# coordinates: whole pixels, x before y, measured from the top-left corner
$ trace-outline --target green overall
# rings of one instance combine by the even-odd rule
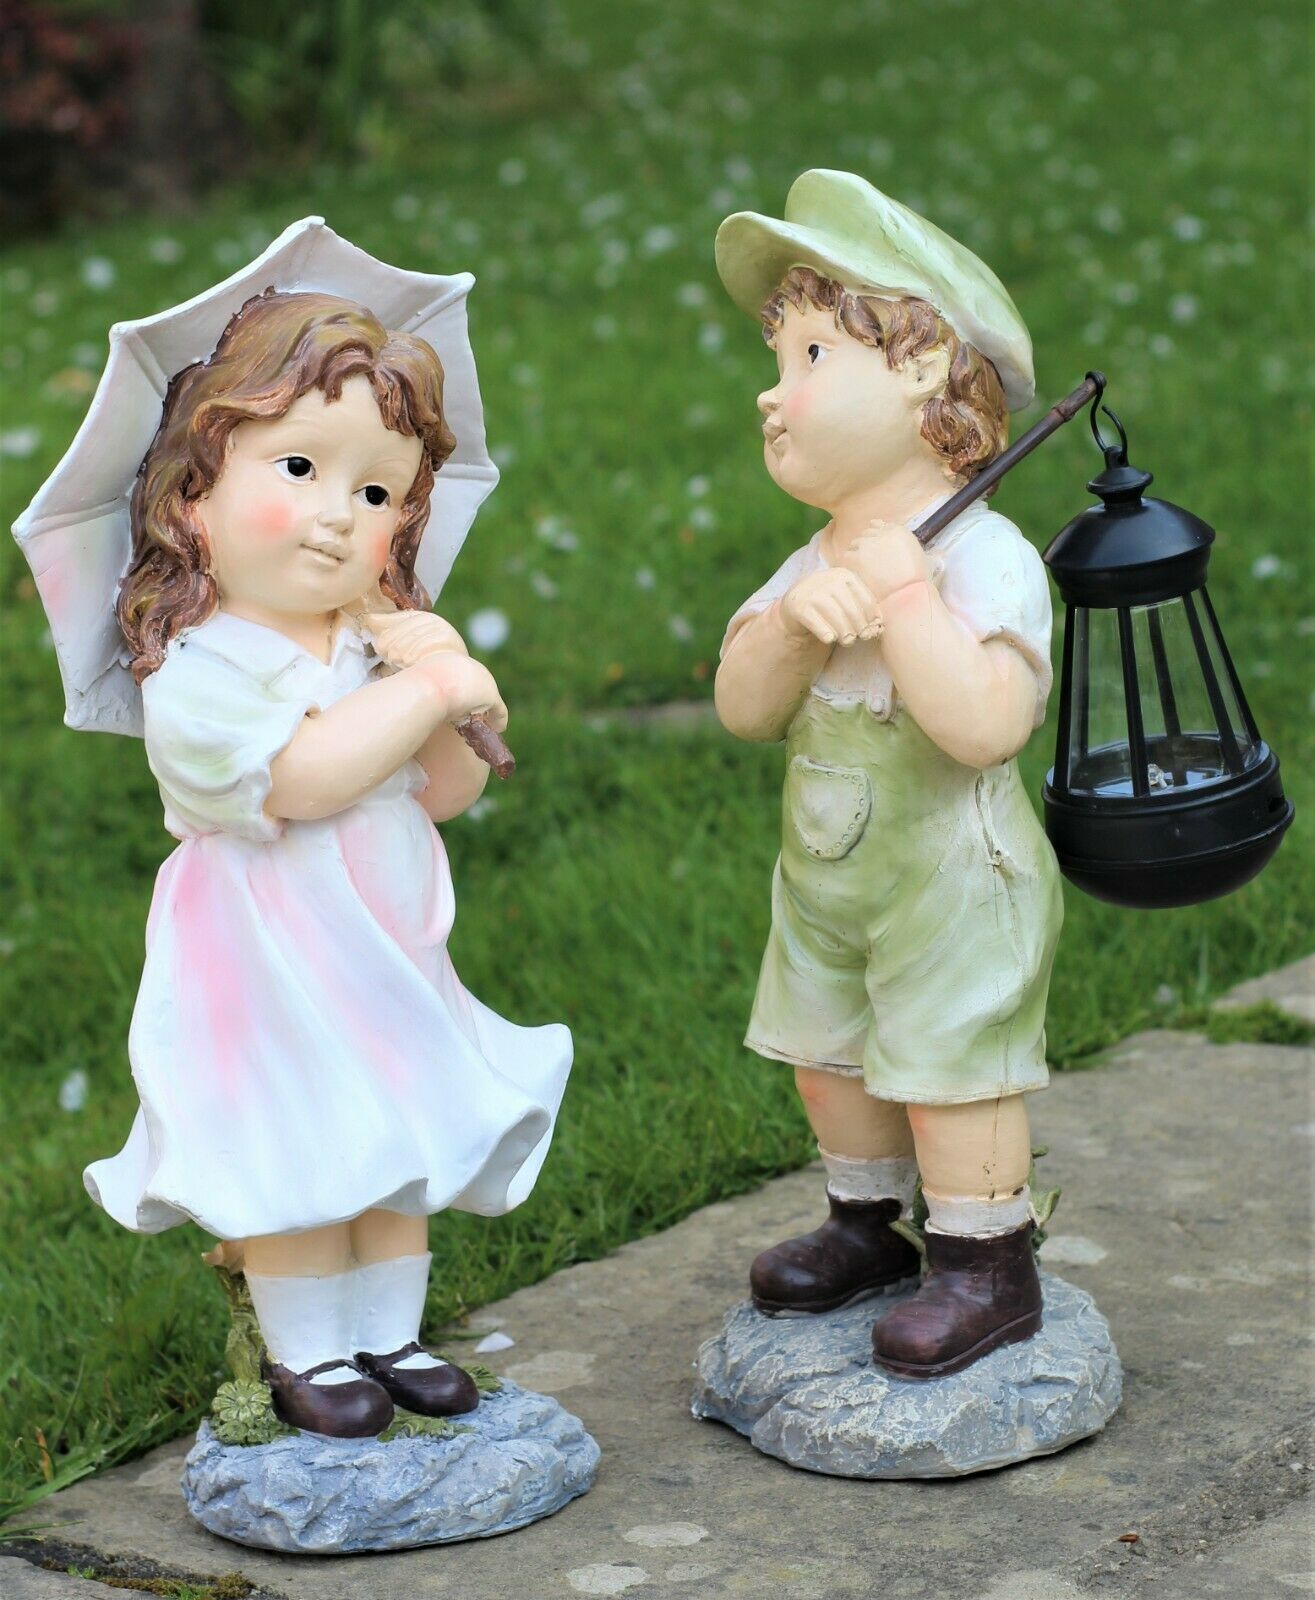
[[[932,1104],[972,1101],[1042,1087],[1047,1083],[1043,1014],[1063,909],[1056,859],[1025,793],[1015,761],[982,771],[959,763],[935,746],[904,709],[879,722],[862,703],[836,705],[809,694],[788,731],[782,846],[773,881],[773,921],[745,1044],[763,1055],[795,1063],[863,1074],[867,1091],[883,1099]]]

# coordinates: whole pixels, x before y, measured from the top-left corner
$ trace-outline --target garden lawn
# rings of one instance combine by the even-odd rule
[[[315,211],[375,255],[418,269],[477,272],[471,308],[492,444],[504,472],[439,605],[459,625],[490,609],[506,620],[507,640],[488,657],[510,704],[521,771],[446,833],[459,895],[454,959],[471,989],[517,1021],[568,1020],[578,1058],[553,1151],[533,1198],[508,1219],[436,1218],[431,1331],[450,1326],[469,1308],[803,1162],[811,1153],[787,1073],[739,1046],[763,937],[778,811],[780,751],[739,745],[710,723],[675,732],[630,725],[623,707],[708,696],[724,619],[816,525],[811,513],[779,496],[763,473],[753,400],[775,369],[754,328],[725,302],[710,259],[715,224],[732,209],[779,210],[791,178],[810,164],[859,170],[978,248],[1010,287],[1033,331],[1041,399],[1018,430],[1096,365],[1158,490],[1219,528],[1211,589],[1262,729],[1279,752],[1300,818],[1271,872],[1227,902],[1155,916],[1122,913],[1072,894],[1051,1004],[1052,1059],[1069,1069],[1127,1030],[1201,1004],[1230,983],[1306,953],[1311,946],[1314,587],[1307,562],[1312,371],[1301,225],[1307,201],[1304,7],[1197,3],[1055,7],[869,4],[811,12],[785,0],[615,5],[569,0],[559,9],[580,82],[554,115],[419,147],[405,169],[284,173],[216,197],[203,216],[134,218],[7,250],[0,259],[0,505],[7,523],[21,510],[76,430],[100,369],[108,323],[178,302],[244,262],[292,219]],[[0,1208],[0,1510],[193,1426],[220,1376],[225,1315],[190,1228],[143,1240],[112,1226],[81,1192],[81,1166],[119,1146],[135,1108],[124,1049],[153,874],[170,845],[139,745],[67,731],[45,621],[20,556],[0,557],[4,832],[0,905]],[[1013,474],[995,500],[1040,546],[1079,508],[1098,459],[1080,422]],[[1024,762],[1035,794],[1054,733],[1048,726]]]

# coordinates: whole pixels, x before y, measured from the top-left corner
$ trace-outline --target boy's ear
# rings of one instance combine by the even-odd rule
[[[949,373],[949,355],[944,346],[938,346],[911,358],[907,364],[913,381],[913,397],[919,404],[940,394],[946,386]]]

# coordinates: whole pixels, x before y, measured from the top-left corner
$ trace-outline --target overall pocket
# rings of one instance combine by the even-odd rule
[[[801,844],[810,855],[819,860],[838,860],[847,854],[861,838],[871,813],[872,795],[868,774],[862,769],[823,766],[799,754],[790,760],[787,775],[787,811]]]

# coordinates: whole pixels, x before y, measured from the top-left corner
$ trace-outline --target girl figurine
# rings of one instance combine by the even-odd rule
[[[1042,560],[1012,524],[977,501],[924,549],[910,529],[1003,450],[1009,412],[1033,397],[1031,343],[1007,292],[976,256],[854,175],[813,170],[794,183],[782,222],[744,212],[726,220],[717,235],[717,266],[734,300],[761,318],[780,376],[759,398],[768,473],[789,495],[826,513],[828,521],[730,620],[715,690],[722,722],[740,738],[786,742],[783,837],[773,886],[772,925],[745,1044],[765,1057],[790,1064],[826,1168],[829,1215],[817,1229],[760,1253],[750,1272],[754,1303],[768,1315],[820,1313],[895,1288],[917,1271],[918,1255],[889,1225],[908,1210],[919,1173],[929,1213],[922,1287],[875,1323],[874,1358],[888,1372],[918,1380],[954,1372],[1040,1328],[1041,1295],[1032,1246],[1026,1094],[1047,1084],[1043,1014],[1062,908],[1056,859],[1025,794],[1014,759],[1042,718],[1051,681],[1049,592]]]
[[[418,1339],[428,1275],[427,1216],[450,1207],[494,1216],[526,1199],[543,1161],[572,1056],[566,1027],[521,1028],[502,1019],[463,989],[446,950],[455,908],[444,848],[432,824],[460,815],[482,793],[489,771],[454,728],[475,713],[500,730],[507,714],[494,679],[430,605],[416,566],[438,480],[457,443],[444,402],[444,366],[426,339],[394,330],[344,294],[268,288],[250,297],[253,278],[311,279],[370,287],[400,310],[399,283],[452,342],[467,464],[440,519],[439,582],[495,473],[486,457],[461,303],[470,281],[397,274],[344,245],[315,219],[292,230],[258,264],[181,313],[239,305],[212,351],[168,375],[156,430],[130,491],[131,555],[114,599],[120,651],[94,679],[68,649],[63,660],[72,720],[128,727],[138,693],[148,759],[177,848],[158,872],[128,1053],[142,1104],[123,1150],[86,1170],[89,1193],[124,1227],[150,1234],[190,1220],[223,1241],[222,1259],[242,1263],[268,1355],[264,1372],[281,1418],[329,1436],[373,1436],[389,1425],[395,1404],[431,1417],[471,1410],[479,1399],[470,1376],[426,1352]],[[71,463],[108,427],[109,402],[94,409],[67,460],[17,530],[34,556],[58,644],[69,637],[68,587],[75,549],[52,541]],[[110,379],[119,355],[187,346],[168,315],[117,330]]]

